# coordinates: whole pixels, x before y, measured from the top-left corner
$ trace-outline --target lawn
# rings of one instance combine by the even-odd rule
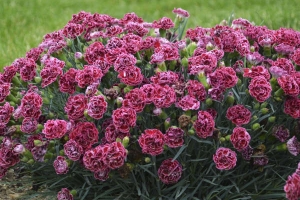
[[[188,27],[202,26],[203,27],[211,27],[233,14],[235,18],[243,17],[250,20],[259,25],[265,25],[273,29],[277,29],[281,27],[293,28],[299,30],[300,28],[300,13],[298,9],[298,0],[283,1],[275,0],[256,0],[240,1],[216,0],[208,1],[200,0],[196,1],[168,0],[126,0],[122,1],[114,0],[53,0],[49,1],[43,0],[31,0],[27,1],[21,0],[0,0],[0,11],[1,15],[0,22],[0,69],[8,65],[18,57],[23,57],[29,49],[37,46],[41,41],[43,36],[47,33],[52,32],[61,28],[65,25],[72,15],[82,10],[94,13],[94,12],[107,14],[120,19],[126,12],[134,12],[146,21],[151,22],[164,16],[175,18],[171,11],[175,7],[180,7],[189,11],[191,15],[188,23]]]

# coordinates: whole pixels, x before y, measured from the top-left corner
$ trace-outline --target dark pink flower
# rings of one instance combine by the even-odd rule
[[[143,22],[143,19],[139,17],[133,12],[131,13],[126,13],[120,21],[122,24],[126,24],[130,22],[134,22],[141,23]]]
[[[46,135],[44,136],[48,139],[58,139],[63,137],[67,132],[67,122],[65,120],[61,120],[55,119],[57,120],[46,120],[48,121],[44,124],[44,128],[41,132]]]
[[[1,83],[0,81],[0,103],[4,102],[6,97],[10,94],[10,83]]]
[[[290,176],[289,176],[284,187],[284,191],[286,192],[286,198],[289,200],[298,200],[300,197],[300,175],[296,173],[294,173]]]
[[[34,60],[35,61],[37,61],[40,57],[44,50],[42,47],[38,47],[30,49],[27,53],[26,51],[26,58],[30,58]]]
[[[265,77],[266,80],[269,80],[270,79],[270,75],[267,69],[263,66],[254,66],[251,68],[244,68],[244,72],[243,76],[246,77],[250,78],[254,78],[258,76],[262,76]]]
[[[106,167],[106,169],[104,166],[104,168],[96,172],[94,172],[94,178],[98,180],[105,181],[107,180],[109,176],[110,168]]]
[[[200,54],[202,55],[190,57],[188,60],[189,65],[189,69],[194,66],[198,66],[202,65],[203,66],[208,66],[202,69],[207,73],[210,73],[214,71],[217,66],[217,56],[216,58],[215,54],[208,52],[204,53]]]
[[[175,104],[176,98],[176,94],[173,88],[167,85],[162,86],[160,85],[154,85],[154,89],[153,93],[152,100],[154,104],[157,108],[165,108],[170,107],[174,102]]]
[[[149,30],[142,25],[144,24],[134,22],[130,22],[125,25],[125,29],[126,29],[128,33],[133,33],[137,35],[142,37],[148,34]]]
[[[1,74],[0,72],[0,82],[11,83],[11,82],[13,78],[16,74],[18,72],[18,68],[12,65],[10,66],[4,67],[3,73]]]
[[[89,149],[94,144],[98,141],[98,130],[95,125],[94,123],[88,122],[79,122],[71,132],[69,135],[69,138],[74,140],[85,150]]]
[[[153,22],[153,26],[154,28],[165,29],[169,29],[174,27],[174,24],[170,18],[164,17],[160,19],[161,20],[155,21]]]
[[[122,54],[118,54],[116,59],[114,63],[114,67],[115,71],[119,72],[123,70],[127,67],[130,66],[134,66],[136,63],[136,58],[132,55],[128,53],[120,53]]]
[[[184,136],[184,132],[181,128],[175,127],[170,127],[166,132],[166,134],[164,134],[164,140],[165,144],[172,148],[176,148],[182,146],[184,141],[183,136]]]
[[[0,150],[0,167],[8,169],[6,168],[8,168],[13,166],[19,162],[20,161],[19,156],[19,155],[14,153],[12,148],[5,147],[1,147]]]
[[[145,102],[146,104],[150,104],[152,103],[153,93],[155,88],[153,84],[145,84],[141,86],[140,89],[141,90],[146,94],[145,98]]]
[[[49,85],[55,81],[56,81],[57,77],[62,75],[63,72],[61,67],[53,65],[46,65],[41,71],[40,76],[41,74],[42,82],[42,87],[44,88]]]
[[[124,46],[127,52],[133,54],[134,54],[140,50],[141,45],[142,37],[139,36],[132,33],[129,33],[125,34],[122,38],[122,39],[125,45]]]
[[[27,117],[23,119],[22,124],[20,128],[22,132],[27,133],[32,133],[36,131],[38,124],[37,120],[35,118]]]
[[[278,76],[277,81],[278,83],[283,90],[286,95],[294,96],[298,96],[299,92],[300,92],[299,87],[297,83],[293,77],[293,76],[288,75],[284,75],[279,77]]]
[[[253,155],[254,151],[252,147],[249,145],[245,148],[246,149],[241,150],[241,152],[243,159],[248,160],[250,160],[252,155]]]
[[[289,74],[290,74],[295,71],[296,71],[294,66],[291,60],[290,60],[286,58],[277,58],[277,60],[272,63],[272,66],[276,66],[283,69],[284,70]]]
[[[189,80],[188,83],[187,87],[188,93],[191,97],[197,98],[198,100],[203,101],[206,99],[206,92],[205,88],[199,81],[193,80]]]
[[[290,153],[295,156],[297,156],[300,152],[300,143],[294,135],[293,137],[288,140],[287,143],[287,148]]]
[[[41,114],[41,110],[40,109],[42,106],[42,101],[43,103],[42,97],[38,94],[34,92],[27,92],[25,96],[24,95],[21,101],[21,103],[20,110],[21,108],[21,116],[25,117],[24,118],[28,117],[32,117],[33,118],[38,119]]]
[[[236,153],[228,148],[227,148],[222,147],[218,148],[216,152],[213,156],[213,159],[216,165],[216,168],[220,170],[228,170],[233,169],[236,165],[237,160]]]
[[[241,127],[237,127],[233,129],[233,132],[230,137],[230,140],[236,150],[240,151],[248,147],[251,139],[251,137],[250,135],[245,128]]]
[[[71,139],[67,141],[64,145],[64,152],[67,157],[71,160],[75,161],[79,160],[81,156],[83,153],[83,149],[75,140]]]
[[[90,85],[95,82],[100,80],[101,79],[103,75],[101,69],[96,66],[92,65],[85,65],[83,70],[81,70],[77,71],[75,78],[76,82],[77,82],[79,87],[83,88],[89,85]]]
[[[78,95],[71,96],[69,97],[64,109],[65,109],[66,114],[68,115],[69,119],[76,120],[84,117],[84,111],[87,107],[87,98],[82,94],[76,94]]]
[[[265,77],[261,76],[255,76],[251,81],[249,85],[249,92],[251,96],[255,98],[258,102],[263,102],[267,100],[271,95],[272,89],[270,82],[265,79]]]
[[[250,121],[251,117],[251,113],[247,108],[242,105],[234,105],[236,106],[229,107],[226,114],[226,118],[228,119],[238,126],[240,126],[244,124],[248,124]]]
[[[236,73],[233,68],[229,67],[221,67],[223,68],[219,68],[212,73],[208,75],[208,81],[212,87],[218,88],[220,87],[227,88],[231,88],[235,86],[238,80]]]
[[[146,104],[146,94],[141,90],[142,89],[136,88],[126,93],[125,98],[122,104],[124,107],[128,107],[134,109],[137,113],[142,112]]]
[[[290,135],[289,131],[290,130],[286,128],[283,126],[276,126],[278,127],[274,127],[273,130],[273,134],[279,141],[284,142],[288,139]]]
[[[105,148],[104,146],[103,150],[105,155],[104,160],[105,165],[109,167],[111,169],[116,169],[121,167],[124,163],[125,159],[127,155],[126,149],[124,147],[121,142],[114,142],[110,144],[109,143],[108,148]]]
[[[134,86],[138,85],[142,83],[144,77],[142,73],[140,68],[133,66],[129,66],[131,67],[123,68],[125,69],[119,72],[118,78],[120,78],[121,82],[122,82],[130,86]]]
[[[66,157],[60,156],[56,156],[58,157],[54,160],[53,165],[57,174],[66,174],[68,171],[68,164],[65,158]]]
[[[200,102],[195,98],[188,95],[187,95],[182,98],[176,103],[176,107],[178,107],[185,111],[190,110],[198,110],[200,106]]]
[[[209,113],[206,111],[199,111],[197,116],[197,120],[195,121],[193,126],[195,130],[198,137],[202,138],[206,138],[213,135],[213,132],[215,127],[215,123],[213,118],[210,113]]]
[[[59,82],[59,88],[61,92],[72,94],[75,92],[77,83],[76,82],[75,78],[78,70],[74,69],[75,68],[70,68],[67,72],[60,77]]]
[[[0,128],[3,128],[9,121],[11,116],[14,111],[14,107],[13,107],[7,102],[2,106],[0,106]]]
[[[118,131],[114,125],[115,124],[111,124],[105,128],[105,138],[108,143],[112,143],[116,141],[117,138],[123,139],[124,137],[129,136],[130,136],[130,133],[128,132],[123,133],[123,132]]]
[[[101,42],[97,41],[93,43],[86,49],[86,51],[84,55],[85,60],[89,63],[87,64],[92,64],[97,60],[99,60],[104,59],[105,55],[107,50],[106,50],[104,45]]]
[[[73,200],[73,196],[67,188],[63,188],[58,192],[57,197],[57,199],[60,200]]]
[[[155,74],[157,75],[150,77],[151,81],[155,84],[174,84],[174,83],[179,81],[179,77],[178,74],[172,71],[167,71],[165,72],[159,72]]]
[[[93,149],[86,151],[83,157],[83,163],[86,169],[87,169],[93,172],[101,171],[107,168],[107,167],[104,162],[104,160],[106,156],[104,149],[108,149],[109,147],[109,145],[105,145],[103,146],[98,146]]]
[[[22,59],[22,65],[21,63],[19,67],[20,76],[22,80],[27,82],[33,80],[33,79],[36,75],[36,68],[37,68],[36,64],[34,60],[30,58],[19,58]]]
[[[113,123],[117,129],[118,130],[121,132],[125,133],[129,132],[130,128],[136,125],[136,113],[134,109],[130,108],[121,107],[113,111],[112,117],[113,121]]]
[[[143,153],[152,155],[153,156],[161,154],[163,151],[164,140],[164,136],[160,130],[156,129],[146,129],[142,135],[140,136],[138,141]]]
[[[107,103],[102,95],[97,95],[99,96],[94,96],[90,98],[89,103],[87,105],[87,109],[88,115],[95,119],[101,119],[106,111],[107,109]]]
[[[158,170],[158,175],[160,180],[165,184],[174,184],[178,182],[181,177],[182,173],[182,165],[176,160],[173,161],[172,158],[170,158],[165,160],[161,163],[161,164]]]
[[[185,10],[181,8],[174,8],[172,12],[175,14],[176,14],[181,17],[188,18],[190,16],[188,12],[188,11]]]
[[[291,116],[296,119],[300,117],[300,99],[296,98],[287,98],[284,104],[284,113],[285,113]]]

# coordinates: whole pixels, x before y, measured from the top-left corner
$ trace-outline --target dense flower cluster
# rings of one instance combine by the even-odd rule
[[[233,170],[237,167],[251,163],[250,168],[261,170],[269,163],[273,162],[274,151],[280,150],[289,151],[291,159],[300,154],[299,130],[300,104],[300,32],[290,29],[271,30],[264,26],[257,26],[244,19],[235,19],[228,25],[222,23],[212,28],[195,27],[183,32],[189,13],[181,8],[176,8],[172,11],[176,16],[175,22],[165,16],[148,24],[134,13],[127,13],[120,19],[97,13],[79,12],[60,30],[45,35],[39,46],[28,51],[25,57],[17,59],[0,74],[0,178],[4,177],[7,171],[21,161],[30,165],[41,162],[54,167],[56,174],[76,175],[80,170],[86,173],[83,178],[89,187],[92,179],[104,181],[112,177],[112,181],[119,181],[119,175],[124,179],[146,173],[141,179],[150,184],[177,184],[184,175],[182,181],[199,180],[196,174],[188,175],[195,169],[204,170],[200,160],[209,159],[213,166],[210,170]],[[299,184],[300,176],[298,170],[288,178],[284,189],[289,199],[297,199],[299,195]],[[67,188],[63,188],[57,195],[57,199],[74,199]],[[204,159],[201,155],[210,155]]]

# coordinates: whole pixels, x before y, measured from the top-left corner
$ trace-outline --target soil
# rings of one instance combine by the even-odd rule
[[[3,179],[0,179],[0,200],[54,200],[57,198],[52,194],[50,195],[51,192],[46,189],[47,188],[42,187],[38,189],[38,191],[33,190],[32,187],[33,185],[29,175],[27,175],[20,177],[15,173],[13,169],[11,169]]]

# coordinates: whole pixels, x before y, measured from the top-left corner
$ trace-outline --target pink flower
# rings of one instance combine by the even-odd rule
[[[184,136],[184,132],[181,128],[175,127],[170,127],[166,132],[166,134],[164,136],[164,141],[166,145],[172,148],[176,148],[182,146],[184,141],[183,136]]]
[[[178,182],[181,177],[182,173],[182,167],[180,163],[176,160],[172,161],[172,158],[170,158],[163,161],[158,170],[158,175],[160,180],[165,184],[174,184]]]
[[[154,104],[157,108],[166,108],[171,106],[176,100],[176,96],[175,92],[173,88],[167,85],[162,86],[160,85],[154,85],[154,89],[153,93],[152,100]]]
[[[245,77],[254,78],[258,76],[262,76],[265,77],[266,80],[269,80],[270,79],[270,75],[267,69],[263,66],[254,66],[251,68],[244,68],[244,72],[243,76]]]
[[[197,135],[201,138],[206,138],[213,135],[214,127],[215,127],[215,123],[213,118],[210,113],[209,113],[206,111],[199,111],[198,113],[197,120],[195,121],[193,126],[195,130]]]
[[[290,153],[295,156],[297,156],[300,152],[300,143],[294,135],[293,137],[288,140],[287,143],[287,148]]]
[[[188,11],[185,10],[181,8],[174,8],[172,12],[175,14],[176,14],[181,17],[188,18],[190,16],[188,12]]]
[[[79,70],[76,74],[75,79],[78,84],[79,87],[83,88],[89,85],[90,85],[95,82],[102,78],[103,75],[101,69],[94,65],[85,65],[83,70]]]
[[[299,87],[297,83],[293,77],[293,76],[288,75],[284,75],[277,78],[278,83],[283,90],[286,95],[294,96],[298,96],[299,92],[300,92]]]
[[[138,141],[143,153],[152,155],[153,156],[161,154],[163,152],[164,136],[160,130],[156,129],[146,129],[142,135],[140,136]]]
[[[107,109],[107,103],[102,95],[97,95],[99,96],[94,96],[90,98],[89,103],[88,102],[87,107],[88,115],[95,119],[101,119],[106,111]]]
[[[162,84],[160,85],[167,84],[175,84],[173,83],[178,82],[179,78],[178,74],[172,71],[168,71],[164,72],[159,72],[155,74],[157,75],[150,77],[151,81],[155,84]]]
[[[60,200],[73,200],[73,196],[67,188],[63,188],[58,192],[57,197],[57,199]]]
[[[89,63],[87,64],[93,64],[96,60],[103,59],[104,59],[106,51],[105,46],[100,42],[97,41],[93,43],[86,49],[86,51],[84,55],[85,60]]]
[[[59,82],[59,88],[61,92],[72,94],[75,92],[77,83],[76,82],[75,78],[78,70],[74,69],[75,68],[70,68],[67,72],[60,77]]]
[[[53,165],[57,174],[66,174],[68,171],[68,164],[65,158],[66,157],[60,156],[56,156],[58,157],[54,160]]]
[[[44,50],[44,49],[40,47],[38,47],[30,49],[27,53],[26,51],[26,58],[30,58],[34,60],[35,61],[37,61],[40,57]]]
[[[84,111],[87,107],[87,101],[86,97],[82,94],[76,94],[78,95],[71,96],[69,97],[64,109],[65,109],[66,114],[68,115],[69,119],[75,120],[80,119],[84,117]]]
[[[115,71],[119,72],[126,68],[128,66],[134,66],[136,63],[136,58],[132,55],[128,53],[122,53],[120,54],[119,54],[114,63],[114,67]]]
[[[42,97],[34,92],[27,92],[25,96],[24,95],[21,101],[21,114],[24,118],[27,117],[31,117],[37,119],[38,119],[41,114],[41,110],[40,109],[42,106],[42,101],[43,103]]]
[[[185,111],[190,110],[198,110],[200,106],[200,102],[196,99],[195,98],[188,95],[187,95],[182,98],[176,103],[176,107],[178,107]]]
[[[220,170],[228,170],[233,169],[236,165],[237,160],[236,153],[228,148],[227,148],[222,147],[218,148],[216,152],[213,156],[213,159],[216,165],[216,168]]]
[[[14,153],[13,149],[6,147],[1,147],[0,150],[0,167],[2,168],[6,168],[6,169],[15,165],[20,161],[19,155]]]
[[[11,82],[13,78],[16,74],[18,70],[18,68],[12,65],[13,66],[10,66],[4,67],[4,72],[1,74],[0,72],[0,82],[11,83]]]
[[[251,81],[249,85],[249,92],[251,96],[255,98],[258,102],[263,102],[267,100],[271,95],[272,89],[270,82],[266,80],[263,76],[255,76]]]
[[[83,153],[83,149],[75,140],[71,139],[65,143],[64,146],[64,152],[67,157],[71,160],[75,161],[79,160],[81,156]]]
[[[37,120],[33,118],[29,117],[27,117],[23,119],[22,123],[21,128],[20,128],[22,132],[27,133],[32,133],[36,131],[38,124]]]
[[[208,81],[212,87],[217,88],[221,87],[224,88],[231,88],[235,86],[238,80],[238,78],[236,75],[236,73],[233,68],[229,67],[223,67],[216,70],[208,76]]]
[[[284,191],[286,192],[286,198],[290,200],[298,200],[300,197],[300,175],[296,173],[294,173],[290,176],[289,176],[284,187]]]
[[[106,155],[104,151],[104,147],[106,149],[110,146],[106,145],[104,146],[98,146],[93,149],[86,151],[83,157],[83,163],[85,167],[85,168],[93,172],[102,171],[107,168],[107,167],[104,162]]]
[[[48,121],[44,124],[44,128],[42,132],[44,135],[45,133],[45,137],[49,139],[58,139],[63,137],[67,132],[67,122],[65,120],[61,120],[55,119],[57,120],[46,120]]]
[[[289,138],[290,134],[289,135],[289,130],[283,126],[276,126],[278,127],[274,127],[273,130],[273,134],[279,141],[284,142]]]
[[[123,132],[118,131],[114,125],[115,124],[111,124],[105,128],[105,138],[108,143],[112,143],[116,141],[117,138],[123,139],[124,137],[129,136],[130,136],[130,133],[128,132],[123,133]]]
[[[241,127],[237,127],[233,129],[233,133],[232,133],[230,138],[232,145],[233,143],[234,148],[240,151],[248,147],[250,142],[251,138],[250,134],[247,132],[245,128]]]
[[[5,124],[6,125],[9,121],[11,116],[14,111],[14,107],[10,106],[11,105],[7,102],[2,106],[0,106],[0,128],[3,128]]]
[[[109,173],[111,169],[107,167],[105,168],[104,166],[104,168],[96,172],[94,172],[94,178],[98,180],[105,181],[108,179],[109,175]]]
[[[145,103],[147,104],[151,104],[152,102],[153,95],[154,91],[155,88],[153,84],[145,84],[141,86],[140,89],[141,90],[145,93],[146,97],[145,95]]]
[[[69,135],[69,138],[74,140],[85,150],[89,149],[94,144],[98,141],[98,130],[95,125],[94,123],[88,122],[79,122],[72,131]]]
[[[189,80],[188,83],[187,87],[188,93],[190,96],[196,98],[200,101],[204,101],[206,98],[206,92],[205,88],[199,81],[193,80]]]
[[[236,106],[229,107],[226,114],[226,118],[228,119],[238,126],[240,126],[244,124],[248,124],[250,121],[251,117],[251,113],[247,108],[242,105],[234,105]]]
[[[125,98],[122,104],[124,107],[128,107],[134,109],[137,113],[142,112],[146,104],[146,94],[143,92],[144,91],[138,88],[136,88],[128,92],[125,96]]]
[[[291,60],[290,60],[286,58],[277,58],[277,59],[275,62],[274,61],[272,66],[276,66],[283,69],[284,70],[289,74],[290,74],[295,71],[296,71],[294,66]]]
[[[294,52],[291,58],[295,63],[295,64],[300,65],[300,48],[297,48]]]
[[[132,33],[128,33],[122,37],[122,41],[123,40],[125,45],[124,46],[127,52],[133,54],[134,54],[140,50],[141,45],[142,37],[139,36]]]
[[[125,133],[129,132],[130,128],[136,125],[136,114],[135,110],[131,108],[122,107],[113,111],[112,117],[114,126],[121,132]]]
[[[293,97],[295,98],[287,98],[284,104],[284,113],[285,113],[291,116],[296,119],[300,117],[300,99]]]
[[[154,21],[153,23],[153,27],[155,28],[164,29],[169,29],[174,27],[174,24],[170,18],[164,17],[162,18],[158,21]]]
[[[108,148],[104,147],[103,146],[103,150],[105,155],[104,161],[105,165],[109,167],[111,169],[116,169],[121,167],[124,163],[127,154],[126,150],[122,144],[123,143],[118,142],[114,142],[110,144],[109,143]]]
[[[84,27],[80,24],[78,24],[70,22],[67,24],[66,24],[62,31],[62,34],[66,37],[70,39],[74,39],[78,36],[79,36],[83,33],[84,29]]]
[[[118,76],[119,79],[120,77],[121,82],[122,82],[130,86],[134,86],[138,85],[142,83],[144,77],[142,73],[141,74],[141,69],[137,67],[133,66],[129,67],[128,67],[121,71],[120,72]]]
[[[36,75],[36,66],[37,68],[36,64],[33,59],[29,58],[19,58],[24,60],[22,60],[22,65],[20,65],[20,76],[22,80],[27,82],[33,80],[33,79]]]

